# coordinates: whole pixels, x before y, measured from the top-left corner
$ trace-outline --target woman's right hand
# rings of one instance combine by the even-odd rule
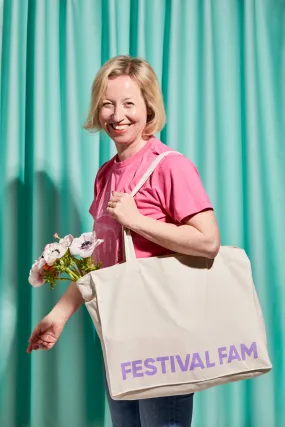
[[[27,353],[30,354],[34,350],[42,349],[49,350],[52,348],[57,341],[65,325],[66,321],[57,315],[50,313],[42,319],[38,324],[32,333],[29,339],[29,345],[27,349]]]

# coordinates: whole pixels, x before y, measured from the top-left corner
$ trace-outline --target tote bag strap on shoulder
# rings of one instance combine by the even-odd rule
[[[134,188],[131,193],[132,196],[136,196],[135,195],[145,183],[150,176],[153,172],[162,159],[167,156],[173,154],[177,154],[181,155],[181,153],[174,151],[166,151],[157,156],[153,162],[151,164],[147,170]]]
[[[169,155],[181,155],[181,153],[171,150],[173,151],[168,151],[164,152],[157,156],[155,160],[151,164],[147,170],[132,191],[131,194],[134,197],[136,193],[140,190],[147,180],[151,175],[157,166],[163,158]],[[134,262],[136,259],[135,251],[131,234],[129,229],[123,228],[123,242],[125,258],[125,262]]]

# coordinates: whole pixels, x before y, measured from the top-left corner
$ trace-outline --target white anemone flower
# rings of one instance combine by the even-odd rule
[[[47,245],[44,250],[43,255],[44,258],[46,262],[49,266],[53,265],[56,260],[62,258],[65,254],[68,249],[66,246],[60,245],[62,244],[55,242],[57,243],[52,243]]]
[[[60,239],[59,244],[68,248],[70,247],[74,239],[74,237],[70,234],[64,237],[65,238]]]
[[[41,256],[38,260],[37,259],[33,265],[32,264],[32,268],[30,271],[28,280],[31,285],[35,287],[37,287],[41,286],[45,283],[45,279],[42,278],[44,270],[43,268],[46,263],[45,259],[42,257]]]
[[[93,232],[89,232],[81,234],[82,235],[78,238],[74,238],[74,239],[69,249],[70,249],[70,253],[73,255],[78,255],[84,258],[91,256],[95,248],[103,242],[104,241],[100,239],[96,239],[96,234],[93,230]]]

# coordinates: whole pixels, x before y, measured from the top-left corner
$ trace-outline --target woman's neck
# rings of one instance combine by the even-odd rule
[[[143,139],[141,138],[131,143],[121,144],[115,143],[118,154],[118,161],[120,162],[126,160],[134,155],[143,148],[143,147],[148,141],[148,139]]]

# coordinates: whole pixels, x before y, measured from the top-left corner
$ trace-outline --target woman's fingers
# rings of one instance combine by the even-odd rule
[[[128,193],[119,192],[113,191],[112,192],[112,197],[115,197],[120,198],[126,194]]]
[[[37,344],[39,347],[40,348],[48,349],[51,348],[54,343],[55,342],[42,338],[42,339],[40,338],[37,342]]]
[[[34,350],[38,350],[39,348],[39,346],[37,344],[33,343],[34,344],[29,344],[28,348],[27,349],[27,353],[29,354]]]
[[[122,199],[120,199],[116,197],[112,197],[109,201],[109,203],[116,203],[120,201]]]
[[[50,348],[50,340],[47,339],[44,334],[42,336],[40,333],[40,329],[38,328],[36,328],[31,335],[28,341],[29,341],[29,345],[27,349],[27,352],[30,353],[34,350],[43,349],[47,349],[49,346]]]
[[[30,343],[27,349],[27,353],[29,354],[34,350],[42,349],[47,350],[50,348],[50,344],[46,345],[40,342],[36,342],[34,343]]]
[[[33,349],[33,346],[30,344],[29,344],[27,349],[27,353],[30,354]]]
[[[128,194],[126,193],[112,192],[112,197],[111,195],[110,201],[117,202],[119,202],[122,198],[123,197]]]
[[[40,330],[37,326],[32,333],[28,341],[31,343],[36,339],[41,331]]]

